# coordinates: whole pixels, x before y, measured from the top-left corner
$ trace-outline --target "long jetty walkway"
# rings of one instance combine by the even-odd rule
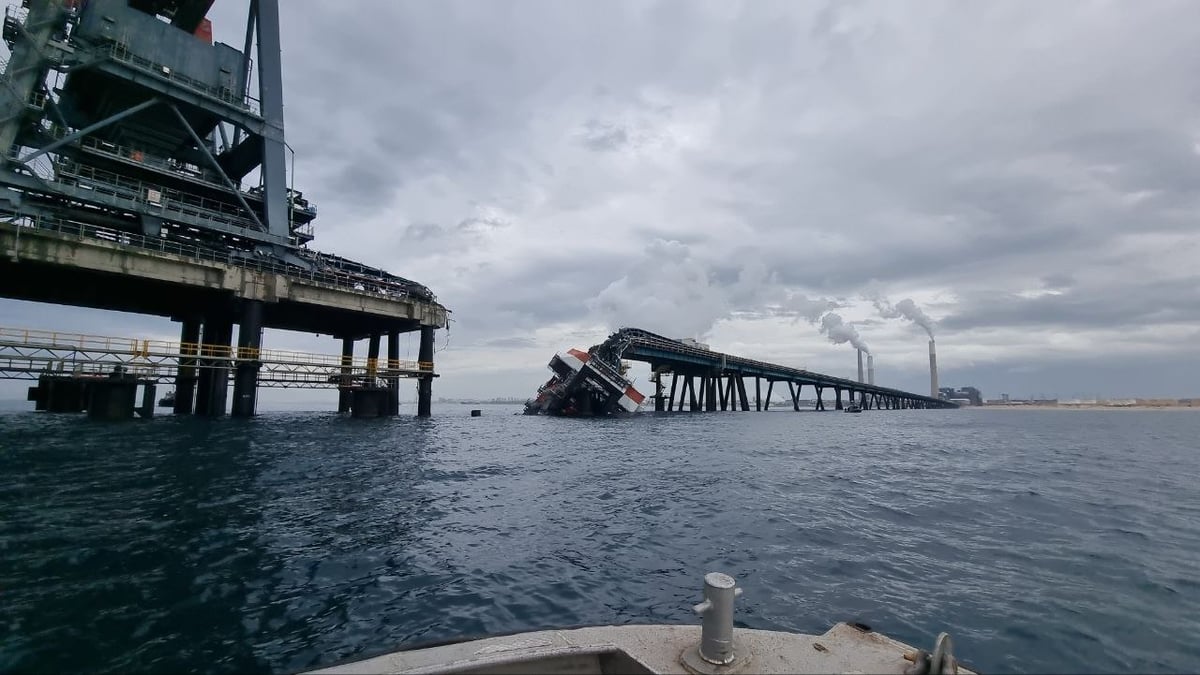
[[[753,377],[754,395],[753,408],[757,411],[769,410],[773,387],[778,383],[787,385],[794,411],[800,411],[802,387],[809,386],[815,391],[815,410],[826,410],[824,396],[826,388],[834,390],[834,408],[841,411],[847,403],[856,402],[864,409],[903,409],[958,408],[956,404],[931,397],[796,368],[764,362],[696,347],[637,328],[623,328],[598,347],[624,359],[649,363],[654,373],[656,411],[683,411],[752,410],[746,380]],[[670,374],[669,394],[664,380]],[[766,382],[766,397],[762,394]]]
[[[136,412],[146,417],[152,416],[156,384],[172,383],[185,389],[194,388],[196,382],[211,381],[211,388],[224,390],[240,368],[248,363],[258,370],[258,386],[281,388],[337,388],[348,396],[373,397],[359,405],[377,415],[379,408],[396,407],[401,379],[435,377],[433,362],[276,350],[226,344],[193,343],[0,327],[0,378],[38,380],[38,385],[30,389],[29,397],[41,411],[76,412],[85,409],[98,416],[121,417],[133,415],[136,388],[143,387],[143,404]],[[103,401],[93,400],[98,393]]]

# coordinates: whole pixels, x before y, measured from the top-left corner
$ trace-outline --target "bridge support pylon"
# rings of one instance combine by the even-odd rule
[[[208,417],[219,417],[225,415],[228,393],[228,378],[230,347],[232,336],[232,322],[227,315],[209,315],[205,320],[203,327],[203,337],[200,353],[200,361],[206,365],[200,371],[197,383],[197,394],[195,408],[195,414]]]
[[[251,417],[255,415],[258,374],[261,364],[259,358],[262,334],[263,305],[261,301],[249,300],[244,303],[239,328],[238,343],[233,403],[231,413],[233,417]]]
[[[192,415],[194,406],[197,382],[196,361],[194,357],[198,353],[201,331],[201,321],[195,317],[183,319],[181,323],[180,354],[192,355],[180,359],[176,378],[173,408],[174,414],[183,415]]]
[[[422,326],[420,330],[420,342],[418,356],[419,366],[423,371],[428,370],[420,376],[418,382],[417,417],[431,417],[431,407],[434,353],[434,326]]]

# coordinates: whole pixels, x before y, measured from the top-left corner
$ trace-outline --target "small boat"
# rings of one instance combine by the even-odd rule
[[[850,403],[845,406],[843,411],[846,413],[859,413],[863,412],[862,406],[857,403]]]
[[[714,571],[704,577],[704,600],[691,609],[702,618],[702,625],[612,625],[560,630],[545,630],[471,640],[454,641],[430,647],[395,652],[312,671],[330,674],[373,673],[421,673],[426,675],[528,673],[621,673],[655,675],[662,673],[690,673],[704,675],[743,673],[878,673],[937,675],[972,672],[961,666],[954,655],[951,636],[942,632],[928,651],[915,648],[875,632],[861,623],[838,623],[821,636],[734,627],[735,600],[742,590],[731,576]]]
[[[173,407],[175,400],[175,390],[171,390],[158,400],[158,407]]]

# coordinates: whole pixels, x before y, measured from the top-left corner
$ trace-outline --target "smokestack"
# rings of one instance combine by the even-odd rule
[[[861,349],[857,349],[857,356],[858,376],[857,381],[860,383],[864,383],[863,353]]]
[[[931,387],[931,397],[935,398],[939,398],[938,376],[937,369],[935,347],[935,343],[933,339],[929,339],[929,356]]]
[[[873,359],[873,355],[868,354],[867,359],[867,383],[870,385],[874,385],[874,374]]]

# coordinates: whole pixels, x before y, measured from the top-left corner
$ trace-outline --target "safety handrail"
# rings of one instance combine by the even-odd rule
[[[100,352],[137,358],[167,358],[189,360],[208,360],[253,361],[278,365],[311,366],[328,368],[375,369],[382,373],[393,371],[408,372],[432,372],[434,363],[395,359],[370,359],[366,357],[355,357],[348,359],[339,354],[326,354],[274,349],[258,349],[200,342],[176,342],[164,340],[92,335],[69,332],[0,327],[0,348],[14,348]]]
[[[361,276],[344,275],[287,265],[277,260],[234,255],[231,249],[221,250],[187,244],[164,237],[150,237],[136,233],[71,222],[61,218],[43,215],[19,215],[0,222],[11,226],[58,233],[80,238],[88,237],[115,244],[175,255],[187,258],[222,263],[265,272],[275,273],[308,283],[377,297],[402,298],[412,296],[411,292],[402,286],[384,279],[367,279]],[[436,303],[436,298],[418,298],[418,300]]]

